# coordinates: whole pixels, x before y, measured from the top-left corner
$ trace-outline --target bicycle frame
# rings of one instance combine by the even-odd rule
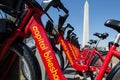
[[[74,45],[69,41],[67,41],[68,46],[74,58],[74,60],[79,61],[80,61],[80,50]]]
[[[54,51],[53,51],[48,38],[42,25],[40,25],[34,20],[39,20],[40,21],[38,16],[36,15],[35,17],[31,19],[32,22],[30,26],[31,26],[30,29],[34,38],[40,54],[44,64],[49,77],[51,80],[65,80],[65,78],[62,73],[59,66],[54,54]]]

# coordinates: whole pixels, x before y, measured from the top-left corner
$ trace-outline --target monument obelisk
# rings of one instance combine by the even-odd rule
[[[84,6],[84,15],[83,28],[83,40],[82,47],[84,47],[87,43],[89,40],[89,5],[87,0],[86,0]]]

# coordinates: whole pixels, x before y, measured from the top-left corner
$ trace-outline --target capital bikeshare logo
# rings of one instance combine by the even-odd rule
[[[32,29],[34,32],[34,36],[37,40],[39,44],[40,49],[46,52],[42,53],[44,54],[44,57],[47,63],[47,65],[49,68],[49,69],[53,76],[54,80],[60,80],[59,76],[58,75],[58,69],[55,68],[52,61],[53,61],[53,59],[50,55],[51,51],[50,50],[46,50],[48,49],[47,45],[46,45],[44,40],[42,36],[41,35],[40,31],[39,31],[37,26],[33,26]]]

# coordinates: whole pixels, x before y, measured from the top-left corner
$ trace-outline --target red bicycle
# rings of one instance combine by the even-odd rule
[[[113,40],[112,45],[110,42],[110,47],[104,61],[100,70],[97,76],[96,75],[96,80],[102,80],[102,76],[103,77],[108,65],[110,62],[113,56],[119,59],[120,57],[120,53],[118,50],[117,52],[117,47],[119,47],[120,33],[119,35],[120,31],[120,24],[119,26],[120,22],[120,21],[111,19],[110,19],[105,22],[105,26],[109,27],[117,31],[118,32],[117,37],[116,35],[114,42]],[[119,68],[120,70],[119,65],[120,67],[120,63],[118,63],[111,71],[107,77],[106,80],[119,80],[120,79],[119,74],[120,76],[119,70],[120,72]]]

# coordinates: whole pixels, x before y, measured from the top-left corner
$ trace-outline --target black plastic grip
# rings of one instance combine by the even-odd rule
[[[63,10],[67,15],[69,12],[64,6],[60,1],[60,3],[59,8]]]
[[[73,30],[74,30],[74,27],[73,27],[69,24],[66,25]]]
[[[75,30],[74,29],[70,24],[66,24],[68,25],[64,27],[60,27],[63,29],[61,29],[64,33],[66,29],[69,28],[70,28],[71,31]]]
[[[60,29],[62,27],[66,20],[68,16],[68,15],[61,16],[60,14],[58,24],[58,29]]]
[[[69,12],[64,6],[60,0],[54,0],[52,1],[51,1],[45,9],[46,10],[43,10],[47,12],[50,7],[53,6],[55,8],[59,8],[63,10],[67,15]]]

